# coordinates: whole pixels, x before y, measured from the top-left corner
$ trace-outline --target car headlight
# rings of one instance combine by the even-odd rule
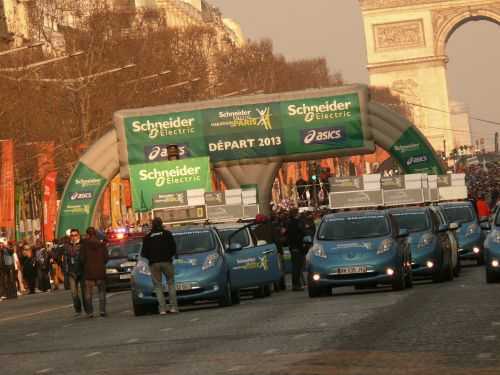
[[[106,270],[106,274],[115,274],[119,272],[115,269],[111,268],[107,268]]]
[[[327,255],[322,245],[321,245],[317,243],[315,244],[314,244],[310,250],[310,252],[313,256],[325,259],[327,258]]]
[[[202,271],[203,269],[204,271],[215,266],[216,265],[219,258],[220,257],[218,253],[214,253],[207,256],[202,267]]]
[[[465,234],[466,237],[470,236],[477,232],[478,228],[478,225],[474,223],[472,224],[470,224],[467,228]]]
[[[151,275],[151,272],[148,263],[147,263],[144,261],[139,261],[135,269],[138,273],[149,276]]]
[[[379,246],[378,251],[377,249],[377,254],[381,254],[385,253],[390,250],[393,244],[393,241],[390,239],[384,239]]]
[[[417,247],[419,248],[423,248],[428,246],[433,242],[434,238],[433,234],[429,233],[428,233],[426,234],[425,234],[421,237]]]

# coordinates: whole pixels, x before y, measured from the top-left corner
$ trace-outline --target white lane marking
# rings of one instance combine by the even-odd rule
[[[103,353],[101,352],[91,352],[93,353],[86,354],[84,357],[88,358],[100,355],[101,354]]]
[[[126,341],[127,344],[137,343],[139,340],[140,339],[134,338],[131,339]]]
[[[189,321],[191,322],[196,322],[200,320],[199,318],[194,318]]]
[[[278,349],[270,349],[266,351],[262,354],[270,354],[277,353],[278,351]]]
[[[487,335],[489,336],[485,336],[482,338],[486,341],[492,341],[496,340],[496,337],[498,336],[494,335]]]
[[[322,327],[327,327],[327,323],[320,323],[319,326]]]
[[[306,333],[302,334],[299,334],[294,336],[293,339],[298,339],[308,336],[308,334]]]
[[[479,359],[490,359],[492,357],[492,353],[481,353],[476,357]]]
[[[53,370],[53,368],[46,368],[35,372],[35,374],[42,374],[47,373]]]
[[[65,309],[66,309],[73,306],[72,304],[68,305],[60,306],[54,308],[42,310],[40,310],[36,312],[18,315],[4,318],[0,319],[0,322],[3,322],[15,320],[19,320],[23,318],[26,318],[36,316],[42,314],[60,310]]]
[[[160,330],[162,332],[167,332],[172,330],[172,328],[165,328]]]
[[[25,335],[27,336],[25,337],[32,337],[37,336],[40,334],[37,332],[33,332]]]
[[[66,324],[61,327],[65,328],[68,328],[72,326],[74,324]]]
[[[500,322],[492,322],[492,324],[491,322],[492,326],[500,326]]]
[[[122,312],[120,313],[122,314],[127,314],[131,313],[131,310],[126,310]]]

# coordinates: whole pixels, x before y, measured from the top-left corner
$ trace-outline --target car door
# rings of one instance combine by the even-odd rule
[[[452,267],[455,268],[457,264],[458,260],[458,246],[456,241],[455,234],[450,229],[444,233],[438,233],[443,251],[449,252],[451,259],[452,263]],[[436,223],[438,229],[440,225],[445,224],[449,225],[448,221],[439,208],[435,211],[431,211],[431,215]]]
[[[260,246],[256,246],[251,238],[250,240],[251,245],[235,251],[226,250],[226,259],[228,264],[232,287],[235,289],[247,288],[271,283],[280,279],[281,275],[281,271],[279,266],[277,249],[274,244],[268,244]],[[250,237],[250,233],[247,229],[247,233]]]

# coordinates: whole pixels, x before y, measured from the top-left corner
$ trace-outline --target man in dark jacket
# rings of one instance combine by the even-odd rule
[[[167,279],[168,285],[169,302],[170,306],[169,313],[178,313],[175,279],[175,269],[173,263],[173,257],[177,258],[177,250],[175,241],[171,233],[163,228],[163,224],[161,218],[155,218],[152,223],[152,229],[150,233],[143,238],[142,257],[148,259],[155,291],[158,301],[160,315],[166,314],[166,304],[163,292],[162,279],[162,275],[165,274]]]
[[[93,317],[93,304],[92,300],[94,286],[98,289],[100,317],[106,317],[106,287],[105,283],[106,271],[106,264],[108,260],[108,252],[105,244],[98,239],[96,230],[92,227],[91,227],[86,230],[87,237],[83,242],[81,247],[80,256],[83,268],[85,288],[85,303],[87,310],[88,317]]]
[[[84,304],[84,294],[83,271],[80,257],[81,241],[80,233],[78,229],[71,229],[70,234],[70,239],[68,243],[66,243],[64,250],[64,265],[73,301],[74,310],[76,315],[79,316],[82,311],[82,304]]]
[[[290,212],[290,217],[287,224],[287,238],[292,260],[292,291],[298,291],[303,290],[302,281],[302,277],[303,267],[305,259],[303,239],[305,234],[303,222],[300,220],[297,209],[292,209]]]

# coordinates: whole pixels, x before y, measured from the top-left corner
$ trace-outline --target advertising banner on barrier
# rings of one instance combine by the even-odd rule
[[[158,194],[182,192],[192,189],[203,189],[206,191],[211,191],[211,180],[209,158],[205,157],[199,158],[192,158],[173,161],[130,165],[130,178],[132,190],[133,206],[134,210],[139,211],[146,211],[153,209],[153,201],[158,198]]]
[[[12,230],[15,230],[15,189],[14,166],[14,142],[11,140],[0,141],[0,159],[1,166],[0,173],[0,227]]]
[[[91,221],[97,199],[106,184],[106,180],[102,177],[90,169],[84,163],[79,163],[67,185],[66,190],[60,205],[58,229],[58,238],[63,237],[67,229],[76,228],[84,231]]]
[[[365,139],[362,121],[360,93],[357,92],[343,95],[265,103],[203,109],[195,111],[125,118],[123,122],[127,148],[129,165],[156,162],[167,159],[167,144],[179,144],[181,157],[193,157],[208,156],[214,162],[261,158],[286,155],[296,155],[321,152],[338,149],[361,148],[365,146]]]
[[[53,171],[47,174],[44,179],[43,184],[43,229],[44,237],[46,241],[54,241],[56,219],[57,221],[57,197],[56,184],[57,172]]]

